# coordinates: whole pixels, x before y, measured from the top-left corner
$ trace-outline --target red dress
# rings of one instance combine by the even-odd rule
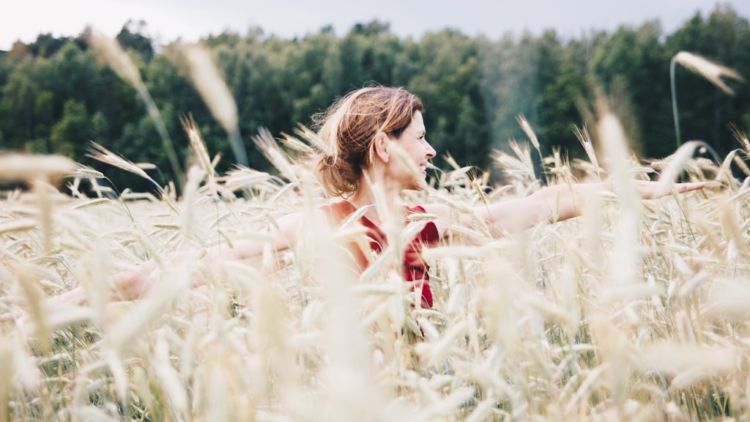
[[[434,222],[430,220],[406,248],[403,261],[403,276],[406,281],[412,283],[415,291],[421,290],[421,303],[423,308],[431,308],[433,304],[432,294],[429,283],[428,265],[422,257],[421,252],[424,245],[433,246],[439,242],[439,233]],[[367,235],[370,240],[369,244],[372,251],[380,254],[387,244],[387,238],[380,228],[366,217],[362,215],[360,222],[367,230]],[[349,202],[345,200],[324,206],[323,210],[331,216],[336,224],[341,224],[356,208]],[[364,270],[369,264],[367,257],[355,242],[349,242],[349,247],[360,269]],[[407,213],[425,213],[425,209],[419,205],[407,208]]]

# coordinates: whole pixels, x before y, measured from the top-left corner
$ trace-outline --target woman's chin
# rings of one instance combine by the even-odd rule
[[[411,188],[412,190],[423,191],[427,189],[428,188],[428,184],[426,180],[424,179],[420,179],[415,182]]]
[[[416,177],[413,179],[402,184],[402,190],[409,190],[422,191],[427,189],[429,185],[426,180],[426,175],[422,175],[421,179]]]

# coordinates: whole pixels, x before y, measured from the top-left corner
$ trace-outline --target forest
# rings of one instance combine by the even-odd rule
[[[500,38],[471,37],[451,28],[404,39],[392,33],[387,23],[376,21],[354,25],[346,34],[337,34],[330,26],[298,38],[280,38],[254,26],[242,34],[226,32],[201,40],[214,53],[238,106],[240,131],[253,168],[268,170],[271,166],[249,140],[263,127],[273,134],[292,133],[299,124],[312,126],[312,116],[325,110],[336,98],[353,89],[368,85],[404,86],[424,99],[427,136],[442,158],[449,154],[459,163],[487,170],[491,164],[491,151],[505,148],[510,140],[524,138],[516,118],[523,114],[536,131],[545,156],[558,147],[567,157],[581,156],[582,150],[573,129],[586,123],[581,107],[599,91],[606,93],[625,123],[634,150],[642,157],[664,157],[676,149],[669,72],[670,61],[679,50],[695,53],[736,70],[742,76],[750,75],[750,26],[746,17],[739,16],[730,6],[718,6],[707,16],[697,13],[668,35],[656,20],[610,32],[590,31],[569,39],[550,30],[540,34],[508,34]],[[33,43],[16,42],[9,51],[0,51],[0,150],[63,154],[83,163],[92,163],[86,156],[92,140],[131,160],[156,164],[161,182],[174,178],[156,130],[136,92],[98,59],[83,30],[78,37],[61,37],[41,33]],[[174,58],[175,42],[160,46],[149,36],[147,22],[129,20],[115,37],[136,62],[182,160],[189,154],[188,142],[180,126],[180,118],[193,115],[212,154],[222,153],[218,169],[225,170],[234,165],[228,139]],[[750,126],[750,88],[741,82],[729,82],[735,95],[729,95],[682,67],[675,72],[682,140],[704,140],[722,156],[738,146],[731,127],[744,131]],[[113,181],[134,188],[146,188],[142,181],[122,172],[110,175]]]

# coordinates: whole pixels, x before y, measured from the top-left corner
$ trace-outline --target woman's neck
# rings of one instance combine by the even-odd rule
[[[363,175],[358,185],[358,189],[348,200],[354,207],[358,209],[362,207],[376,204],[376,198],[381,195],[384,201],[384,205],[392,212],[401,207],[401,199],[400,195],[401,189],[391,183],[386,183],[385,179],[376,175],[371,174],[366,176]],[[376,224],[380,223],[382,219],[378,212],[377,207],[373,206],[365,212],[365,216]]]

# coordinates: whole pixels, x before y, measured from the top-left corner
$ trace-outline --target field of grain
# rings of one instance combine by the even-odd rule
[[[100,188],[101,198],[71,197],[36,178],[33,191],[9,193],[0,205],[0,312],[0,398],[2,419],[285,420],[450,420],[599,419],[684,420],[732,415],[742,420],[750,412],[748,304],[748,186],[730,175],[731,168],[744,169],[741,150],[720,165],[679,152],[667,160],[639,165],[623,158],[609,168],[618,195],[584,198],[583,216],[566,222],[541,226],[495,239],[480,224],[452,229],[476,240],[474,246],[456,245],[450,238],[424,254],[431,264],[435,309],[420,309],[400,274],[399,249],[422,222],[388,226],[391,247],[361,276],[349,270],[342,250],[312,222],[303,225],[300,244],[293,250],[274,255],[269,250],[258,263],[196,258],[173,265],[169,254],[242,239],[264,240],[264,231],[288,212],[312,209],[323,201],[322,191],[304,162],[306,144],[288,137],[286,151],[269,140],[263,145],[279,169],[278,176],[243,168],[220,176],[198,155],[179,199],[167,189],[162,198],[122,191],[119,196]],[[508,184],[492,189],[460,168],[432,173],[433,189],[407,197],[412,203],[439,202],[451,205],[458,216],[473,206],[538,189],[528,148],[519,147],[516,155],[498,154],[495,161],[506,169]],[[676,174],[679,166],[693,179],[707,180],[722,187],[651,201],[626,201],[629,181],[655,171]],[[150,277],[154,287],[140,300],[121,300],[107,283],[115,272],[150,259],[160,264]],[[544,171],[556,184],[573,181],[573,173],[593,180],[605,172],[592,162],[567,163],[550,156]],[[78,168],[69,186],[81,186],[101,176],[93,169]],[[87,299],[79,306],[55,297],[81,285]],[[345,225],[333,237],[341,239],[363,235],[356,225]],[[602,123],[600,135],[617,137],[618,133]]]

